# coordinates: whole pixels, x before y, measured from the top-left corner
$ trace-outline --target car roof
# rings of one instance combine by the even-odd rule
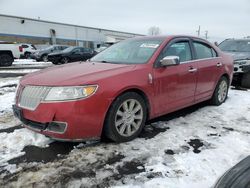
[[[158,35],[156,36],[141,36],[133,38],[131,39],[153,39],[151,40],[155,39],[164,40],[176,38],[189,38],[199,40],[206,42],[208,42],[208,41],[202,38],[194,36],[188,35]]]

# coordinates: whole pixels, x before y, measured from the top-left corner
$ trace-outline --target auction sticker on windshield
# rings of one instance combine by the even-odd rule
[[[140,45],[140,47],[149,48],[156,48],[160,45],[158,44],[148,44],[150,43],[146,44],[148,43],[144,43]]]

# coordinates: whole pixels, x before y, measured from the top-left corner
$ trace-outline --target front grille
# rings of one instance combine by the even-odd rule
[[[23,108],[31,110],[35,110],[40,103],[43,98],[47,95],[50,89],[49,87],[37,86],[26,86],[20,94],[19,101],[19,106]]]

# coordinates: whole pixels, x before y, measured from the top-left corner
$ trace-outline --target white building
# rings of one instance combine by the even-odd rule
[[[76,25],[54,22],[37,19],[26,18],[22,17],[3,15],[0,14],[0,41],[5,41],[26,43],[39,44],[61,44],[76,45],[90,47],[96,47],[101,44],[106,43],[113,43],[129,38],[142,35],[137,34],[118,31],[109,30],[105,29],[88,27]]]

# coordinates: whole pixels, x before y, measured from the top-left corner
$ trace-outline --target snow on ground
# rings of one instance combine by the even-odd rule
[[[11,159],[19,156],[24,154],[25,153],[21,152],[24,147],[31,144],[37,146],[44,147],[52,141],[42,135],[38,134],[37,134],[27,129],[18,129],[11,133],[1,133],[0,136],[0,141],[1,139],[0,146],[0,166],[6,166],[6,162]]]
[[[34,72],[39,70],[41,69],[23,69],[21,70],[0,70],[0,73],[29,73]]]
[[[13,63],[12,67],[13,66],[26,65],[38,65],[45,66],[52,65],[52,63],[50,62],[38,62],[32,59],[16,59]]]
[[[222,106],[208,106],[197,108],[194,112],[178,117],[178,111],[175,119],[160,118],[147,125],[140,137],[130,142],[118,144],[112,143],[98,143],[76,144],[73,148],[71,143],[57,143],[43,136],[19,126],[20,122],[13,117],[11,106],[14,101],[15,90],[20,77],[16,78],[0,78],[0,187],[81,187],[87,187],[91,186],[98,187],[140,187],[201,188],[211,187],[215,182],[225,171],[250,154],[250,91],[230,90],[228,100]],[[25,66],[26,65],[35,66],[36,62],[21,60],[13,64]],[[36,158],[49,159],[45,160],[36,160]]]
[[[40,162],[32,163],[20,162],[15,165],[6,162],[12,158],[23,154],[22,149],[28,145],[45,146],[51,141],[43,136],[24,129],[18,129],[11,133],[0,133],[1,142],[0,147],[0,186],[15,187],[62,187],[87,187],[91,186],[108,187],[148,187],[201,188],[211,187],[215,182],[225,171],[250,154],[250,91],[230,90],[228,100],[222,106],[209,106],[203,107],[185,116],[179,117],[166,121],[156,121],[146,126],[144,131],[149,135],[156,129],[160,130],[158,135],[149,137],[142,133],[141,137],[127,143],[116,144],[114,143],[99,143],[91,145],[80,144],[67,154],[49,162]],[[11,101],[11,96],[9,96],[7,101]],[[4,96],[0,96],[0,104],[2,104],[1,98]],[[42,151],[39,155],[46,155]],[[11,107],[6,106],[6,110]],[[64,143],[66,147],[68,143]]]

